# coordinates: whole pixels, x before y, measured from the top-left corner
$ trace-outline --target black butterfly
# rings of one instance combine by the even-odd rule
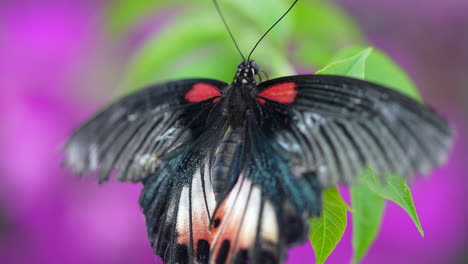
[[[382,176],[391,171],[407,177],[417,173],[426,173],[433,167],[442,163],[452,140],[452,133],[446,122],[426,106],[402,94],[372,83],[347,77],[320,75],[301,75],[284,77],[259,83],[256,78],[260,68],[254,61],[247,59],[239,64],[233,82],[229,84],[214,79],[186,79],[157,84],[125,97],[101,111],[75,131],[65,147],[65,164],[79,174],[87,174],[97,171],[99,182],[106,181],[112,171],[116,171],[120,181],[144,182],[140,203],[146,218],[148,235],[155,254],[161,256],[165,263],[280,263],[285,259],[288,248],[303,242],[307,238],[309,218],[321,214],[321,189],[340,184],[352,184],[364,167],[371,164]]]

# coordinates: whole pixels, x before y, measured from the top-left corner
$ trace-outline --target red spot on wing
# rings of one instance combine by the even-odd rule
[[[193,85],[193,86],[185,95],[185,100],[192,103],[199,102],[215,97],[220,96],[221,94],[219,90],[216,86],[206,83],[197,83]]]
[[[261,103],[265,103],[267,102],[263,99],[265,98],[276,102],[287,104],[293,103],[296,98],[297,94],[297,87],[296,83],[292,82],[285,82],[287,83],[282,83],[271,86],[265,89],[260,93],[258,95],[257,99]]]

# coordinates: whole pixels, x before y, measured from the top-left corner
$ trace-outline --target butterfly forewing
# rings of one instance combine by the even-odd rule
[[[280,149],[286,150],[294,173],[298,175],[312,171],[318,175],[321,184],[324,188],[338,183],[345,184],[353,183],[364,167],[370,165],[382,175],[392,172],[408,177],[416,173],[426,173],[433,167],[442,163],[452,141],[452,133],[447,123],[428,107],[402,94],[372,83],[347,77],[320,75],[301,75],[281,78],[261,83],[258,87],[258,99],[272,118],[262,121],[265,133],[269,134],[269,141]]]
[[[99,113],[76,130],[64,148],[66,155],[64,162],[66,166],[70,167],[78,174],[88,174],[98,170],[99,181],[106,181],[112,171],[116,171],[120,181],[140,181],[145,177],[147,172],[155,168],[163,155],[198,138],[208,125],[210,112],[213,102],[220,94],[220,90],[226,87],[226,83],[209,79],[192,79],[169,82],[155,85],[125,97],[114,103]]]

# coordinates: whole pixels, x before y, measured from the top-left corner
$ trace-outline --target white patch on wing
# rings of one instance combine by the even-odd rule
[[[192,237],[193,240],[194,252],[197,252],[197,242],[201,239],[208,241],[210,238],[210,216],[207,210],[202,182],[202,176],[200,172],[200,168],[198,168],[193,175],[191,185],[184,186],[180,194],[176,226],[177,234],[178,232],[177,242],[189,246]],[[215,204],[210,205],[210,200],[214,202],[214,195],[211,187],[209,190],[205,189],[205,193],[213,198],[207,198],[209,210],[214,211]]]
[[[261,223],[261,238],[264,240],[268,240],[273,242],[277,242],[279,238],[278,229],[278,225],[276,213],[274,208],[270,201],[267,200],[264,205]]]
[[[193,236],[195,244],[199,239],[203,239],[208,240],[209,236],[210,215],[208,213],[205,202],[202,186],[201,176],[200,169],[197,169],[192,181],[192,193],[191,191],[192,199],[192,218]]]
[[[243,219],[244,211],[246,207],[249,200],[248,200],[251,187],[251,181],[248,179],[244,179],[244,182],[241,189],[240,188],[239,194],[236,200],[235,206],[235,210],[231,210],[233,211],[229,217],[230,223],[231,221],[233,226],[234,225],[233,229],[235,230],[239,229]]]
[[[158,141],[172,139],[173,137],[173,135],[172,135],[176,130],[176,128],[174,127],[170,127],[172,128],[167,129],[164,133],[158,136],[157,136],[155,140]]]
[[[216,206],[216,202],[213,188],[211,182],[211,171],[209,162],[208,160],[205,164],[204,169],[204,182],[206,195],[206,199],[208,208],[210,215],[211,213],[210,218],[214,212]]]
[[[249,248],[252,243],[254,243],[257,232],[258,224],[258,220],[260,215],[261,201],[261,192],[260,187],[256,186],[252,188],[247,206],[245,212],[244,218],[242,222],[241,229],[238,240],[239,240],[237,247],[242,249]]]
[[[179,205],[178,207],[176,229],[178,233],[178,241],[179,243],[188,244],[190,241],[190,231],[189,222],[190,224],[189,215],[189,193],[188,186],[184,186],[180,195]]]

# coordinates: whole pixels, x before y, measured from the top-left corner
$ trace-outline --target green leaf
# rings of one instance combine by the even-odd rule
[[[309,237],[316,256],[316,263],[320,264],[324,263],[342,237],[346,228],[347,222],[347,211],[349,207],[342,199],[336,187],[324,190],[323,195],[323,208],[321,218],[313,218],[310,220],[311,230],[309,234]]]
[[[381,177],[379,177],[372,169],[366,170],[361,178],[362,183],[364,184],[377,195],[385,199],[393,201],[406,211],[413,221],[419,232],[423,237],[425,235],[418,217],[411,193],[410,189],[406,183],[406,179],[400,176],[393,174],[388,174],[385,178],[385,182],[383,182]]]
[[[422,100],[417,90],[411,80],[401,68],[385,54],[381,51],[374,48],[372,52],[366,60],[365,75],[365,79],[369,81],[383,85],[403,93],[417,100]],[[364,48],[359,46],[357,47],[347,48],[342,50],[334,57],[332,61],[343,60],[341,59],[347,58],[355,54]]]
[[[364,79],[366,61],[369,55],[372,51],[372,48],[367,48],[353,56],[346,59],[336,61],[330,64],[324,68],[316,72],[316,74],[325,74],[340,75]]]
[[[353,263],[357,263],[364,257],[377,235],[380,228],[385,202],[384,198],[376,194],[369,189],[369,187],[359,182],[350,188],[351,199],[353,208],[353,216],[352,214],[353,222],[353,235],[352,239],[353,251]]]

